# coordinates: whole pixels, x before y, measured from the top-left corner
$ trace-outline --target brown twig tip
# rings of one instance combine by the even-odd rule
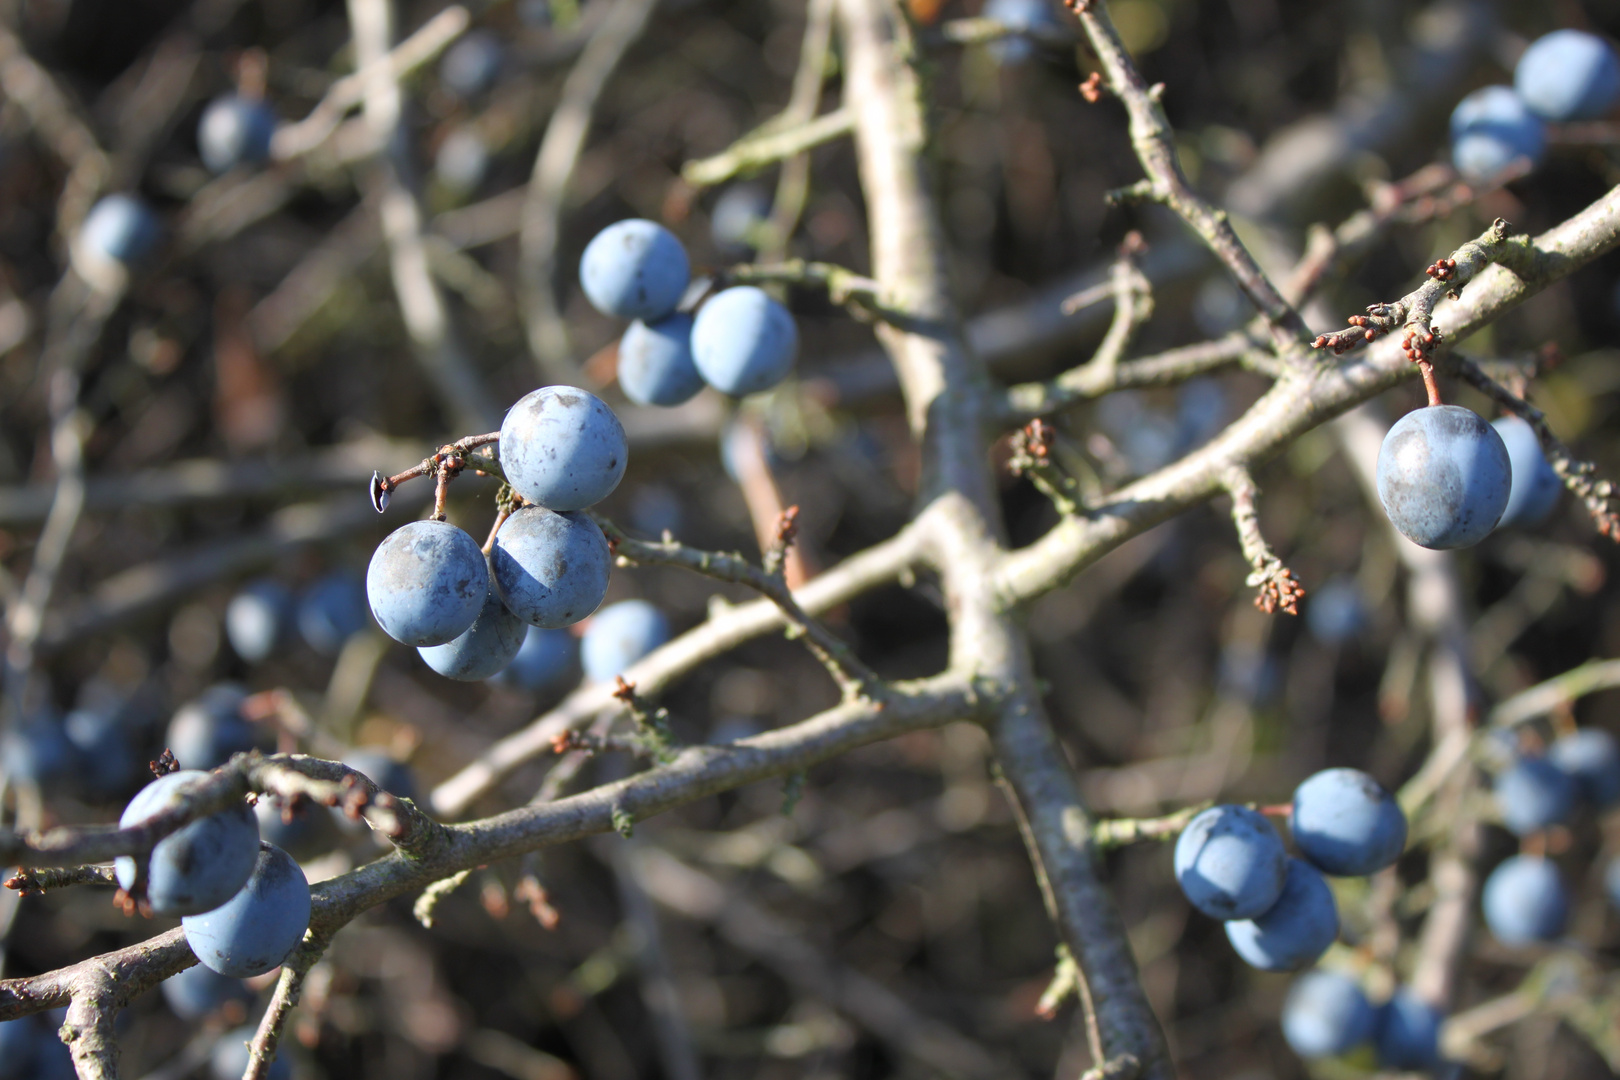
[[[530,912],[543,929],[554,930],[560,923],[560,913],[550,903],[547,891],[537,878],[532,875],[526,875],[519,880],[512,892],[512,900],[526,904]]]
[[[1257,583],[1251,579],[1250,584],[1256,584],[1259,590],[1254,599],[1255,607],[1267,614],[1274,614],[1279,610],[1291,615],[1298,615],[1298,602],[1306,596],[1305,590],[1288,568],[1280,565],[1269,571],[1269,575]]]
[[[179,770],[179,764],[172,751],[166,747],[158,758],[148,763],[149,769],[156,778],[161,778]]]
[[[1078,85],[1078,90],[1083,99],[1090,104],[1095,104],[1101,101],[1105,90],[1103,85],[1101,72],[1092,72],[1086,79]]]
[[[615,681],[616,687],[612,694],[615,699],[626,704],[633,704],[636,699],[636,684],[625,680],[622,675],[615,675]]]
[[[795,542],[797,535],[797,522],[801,507],[795,504],[786,508],[778,515],[774,531],[775,543],[784,550],[790,547]]]

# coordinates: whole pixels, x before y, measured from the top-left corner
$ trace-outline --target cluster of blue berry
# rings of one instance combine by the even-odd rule
[[[1470,93],[1457,106],[1449,121],[1453,164],[1464,177],[1474,181],[1490,180],[1521,159],[1533,167],[1539,164],[1547,147],[1546,123],[1593,119],[1605,115],[1620,98],[1620,61],[1607,41],[1590,33],[1565,28],[1545,35],[1528,47],[1515,67],[1513,86],[1491,85]]]
[[[1393,864],[1406,847],[1407,818],[1391,794],[1367,774],[1350,768],[1334,768],[1312,775],[1297,788],[1289,814],[1290,830],[1300,856],[1290,857],[1272,823],[1258,811],[1239,805],[1214,806],[1195,817],[1177,840],[1174,863],[1177,880],[1190,902],[1203,913],[1225,921],[1228,940],[1248,964],[1265,971],[1294,971],[1315,963],[1338,937],[1339,921],[1334,895],[1324,876],[1366,876]],[[1297,979],[1283,1015],[1284,1034],[1297,1053],[1310,1058],[1335,1056],[1372,1039],[1385,1068],[1424,1068],[1438,1060],[1439,1014],[1406,989],[1398,990],[1381,1008],[1373,1009],[1357,981],[1347,974],[1322,970]]]
[[[705,384],[737,397],[769,390],[788,376],[798,353],[798,330],[790,311],[763,290],[747,285],[728,287],[708,297],[694,314],[677,310],[690,285],[690,263],[683,245],[669,230],[651,221],[630,218],[603,229],[586,247],[580,265],[581,285],[589,302],[604,314],[634,320],[619,341],[618,381],[627,398],[642,405],[676,406],[692,398]]]

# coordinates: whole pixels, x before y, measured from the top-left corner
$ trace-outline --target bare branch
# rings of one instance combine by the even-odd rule
[[[687,162],[682,169],[683,180],[696,187],[713,186],[739,175],[749,175],[777,162],[794,157],[822,144],[849,135],[854,129],[854,114],[845,106],[799,125],[780,129],[769,123],[760,130],[746,136],[718,155]]]

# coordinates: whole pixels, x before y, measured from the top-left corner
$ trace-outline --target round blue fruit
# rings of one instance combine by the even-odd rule
[[[1555,740],[1548,750],[1547,759],[1572,778],[1581,797],[1599,808],[1606,808],[1620,801],[1620,744],[1605,730],[1587,727]]]
[[[155,213],[138,197],[116,192],[105,197],[96,203],[84,220],[80,235],[80,244],[85,252],[95,258],[105,259],[128,266],[139,263],[155,251],[163,230]]]
[[[685,249],[672,232],[657,223],[642,219],[627,219],[605,228],[592,239],[583,253],[580,266],[581,287],[590,303],[602,313],[626,319],[657,320],[673,312],[680,302],[690,280],[690,263]]]
[[[506,608],[491,580],[483,608],[471,626],[458,637],[442,645],[420,648],[418,652],[429,667],[445,677],[462,681],[479,681],[487,678],[508,666],[523,644],[529,625]]]
[[[1377,1015],[1358,983],[1343,973],[1314,969],[1298,977],[1292,984],[1281,1013],[1282,1031],[1291,1048],[1303,1059],[1317,1059],[1342,1055],[1372,1039]]]
[[[466,34],[446,51],[440,63],[439,73],[444,85],[459,96],[472,97],[482,93],[493,85],[499,76],[502,64],[502,46],[495,34],[486,30],[475,30]]]
[[[1383,1068],[1414,1071],[1432,1068],[1440,1062],[1439,1035],[1443,1017],[1439,1010],[1419,997],[1409,987],[1400,987],[1378,1011],[1374,1037],[1379,1065]]]
[[[1540,856],[1518,855],[1502,861],[1487,879],[1482,890],[1482,905],[1486,922],[1495,938],[1504,945],[1515,946],[1554,940],[1563,932],[1569,912],[1568,895],[1555,865]]]
[[[276,129],[277,119],[273,111],[262,101],[233,94],[217,98],[206,108],[199,123],[197,138],[199,153],[205,165],[214,173],[223,173],[240,165],[260,165],[269,159],[272,139]]]
[[[990,43],[990,54],[1002,65],[1015,66],[1028,60],[1033,55],[1033,45],[1024,35],[1054,23],[1051,11],[1043,0],[988,0],[983,9],[982,16],[1001,22],[1019,35]]]
[[[1288,860],[1278,833],[1264,816],[1246,807],[1228,804],[1210,808],[1197,815],[1178,839],[1174,857],[1175,878],[1192,905],[1211,917],[1224,920],[1250,918],[1265,913],[1280,897],[1286,880]]]
[[[323,656],[336,656],[352,636],[365,630],[370,624],[365,586],[355,575],[347,571],[339,571],[327,575],[310,585],[299,598],[296,615],[299,633],[309,647]]]
[[[482,183],[488,171],[489,149],[484,140],[473,127],[461,126],[451,131],[440,144],[435,154],[434,175],[447,190],[458,195],[464,195],[475,191]]]
[[[756,247],[758,230],[769,221],[773,201],[768,191],[757,184],[743,183],[730,186],[718,197],[710,216],[711,240],[719,251],[728,256],[742,257]]]
[[[675,313],[650,324],[639,321],[633,322],[621,339],[618,352],[618,381],[626,397],[637,404],[670,407],[681,404],[696,395],[705,386],[693,360],[691,344],[693,317],[683,313]]]
[[[581,659],[586,677],[598,681],[611,680],[669,639],[670,631],[667,620],[657,608],[643,600],[627,600],[608,606],[595,615],[587,627],[581,643]]]
[[[245,1074],[251,1058],[251,1043],[257,1030],[255,1025],[247,1025],[221,1034],[209,1059],[209,1074],[212,1080],[240,1080]],[[284,1054],[273,1061],[268,1071],[268,1080],[292,1080],[292,1067]]]
[[[80,790],[93,801],[103,801],[122,797],[135,787],[142,774],[142,764],[122,715],[116,710],[78,709],[69,713],[63,723],[63,731],[73,749]]]
[[[1495,798],[1505,826],[1516,835],[1523,836],[1543,830],[1566,820],[1573,809],[1576,796],[1575,782],[1564,772],[1546,758],[1526,758],[1499,774],[1494,783]]]
[[[242,709],[248,695],[245,689],[234,683],[220,683],[209,687],[197,698],[178,709],[167,728],[166,743],[182,769],[204,770],[214,768],[227,762],[234,754],[259,747],[262,731],[243,716]]]
[[[1546,137],[1544,121],[1529,110],[1514,90],[1504,86],[1488,86],[1469,94],[1458,104],[1451,117],[1452,163],[1466,179],[1477,182],[1489,180],[1517,161],[1527,158],[1532,167],[1539,165],[1545,151]]]
[[[1515,525],[1532,526],[1544,521],[1555,506],[1563,489],[1563,483],[1546,459],[1533,428],[1518,416],[1504,416],[1492,422],[1492,426],[1502,439],[1509,455],[1512,475],[1509,498],[1497,527],[1504,528]]]
[[[178,1018],[188,1021],[196,1021],[215,1013],[234,1002],[244,1008],[255,999],[253,993],[241,980],[222,975],[198,963],[163,981],[161,988],[164,999]]]
[[[1336,939],[1340,926],[1333,893],[1319,871],[1301,859],[1289,859],[1284,887],[1276,902],[1266,912],[1248,919],[1227,921],[1225,928],[1229,940],[1240,957],[1255,968],[1268,971],[1295,971],[1315,962]]]
[[[611,409],[592,393],[572,386],[548,386],[530,392],[513,405],[502,422],[497,453],[507,481],[524,499],[553,511],[574,511],[586,509],[610,495],[623,477],[628,460],[628,446],[623,427]]]
[[[499,529],[490,557],[493,574],[502,601],[516,616],[536,627],[555,628],[570,625],[590,615],[603,602],[611,570],[611,555],[605,536],[591,519],[579,513],[558,513],[539,507],[524,507],[513,513]]]
[[[266,973],[285,961],[302,939],[308,927],[311,910],[311,896],[307,880],[296,862],[285,852],[271,844],[261,842],[251,875],[235,895],[218,907],[182,918],[182,928],[188,944],[201,963],[220,974],[236,978],[249,978]]]
[[[696,368],[706,383],[735,398],[767,390],[781,382],[790,373],[798,352],[798,331],[793,317],[783,305],[755,286],[734,286],[711,297],[698,312],[692,328],[692,352]]]
[[[445,522],[424,519],[407,525],[390,534],[375,550],[367,571],[366,590],[373,615],[388,636],[411,646],[438,645],[450,641],[470,627],[482,609],[487,592],[489,569],[479,545],[464,530]]]
[[[226,608],[224,623],[227,638],[237,655],[251,664],[259,663],[269,657],[286,639],[293,620],[295,605],[291,592],[279,582],[272,579],[259,579],[245,585],[232,599]]]
[[[49,788],[70,777],[78,763],[74,748],[67,736],[62,722],[52,713],[39,713],[9,728],[0,739],[0,762],[9,778],[44,788]]]
[[[1305,611],[1307,629],[1316,640],[1326,645],[1342,645],[1354,639],[1366,628],[1369,619],[1366,602],[1359,586],[1352,578],[1338,578],[1326,582],[1307,597]]]
[[[185,916],[218,908],[238,892],[253,872],[259,844],[257,825],[252,809],[244,802],[191,822],[158,842],[150,854],[146,894],[154,913],[169,916]],[[179,787],[208,774],[194,770],[179,770],[153,781],[136,794],[120,816],[119,827],[132,826],[179,804]],[[114,867],[120,886],[127,890],[135,885],[137,866],[133,856],[120,856]]]
[[[1514,87],[1519,98],[1537,115],[1551,121],[1596,119],[1608,112],[1620,96],[1620,63],[1608,42],[1595,35],[1571,29],[1561,29],[1540,37],[1525,50],[1515,68]]]
[[[1404,849],[1407,833],[1407,819],[1393,796],[1368,774],[1351,768],[1333,768],[1316,773],[1296,788],[1290,825],[1295,841],[1305,858],[1326,873],[1338,876],[1364,876],[1396,862]]]
[[[558,685],[576,675],[579,643],[572,633],[561,629],[543,629],[530,624],[523,643],[509,665],[494,677],[494,681],[533,692],[539,692]]]
[[[1506,505],[1511,485],[1511,464],[1501,438],[1481,417],[1466,408],[1446,405],[1416,409],[1399,419],[1384,438],[1377,462],[1376,481],[1380,500],[1391,522],[1407,539],[1428,549],[1448,549],[1475,545],[1494,529]]]

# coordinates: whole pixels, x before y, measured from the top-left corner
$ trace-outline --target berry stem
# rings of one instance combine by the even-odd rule
[[[1419,359],[1417,363],[1425,386],[1429,407],[1436,407],[1443,404],[1433,364],[1428,359]]]

